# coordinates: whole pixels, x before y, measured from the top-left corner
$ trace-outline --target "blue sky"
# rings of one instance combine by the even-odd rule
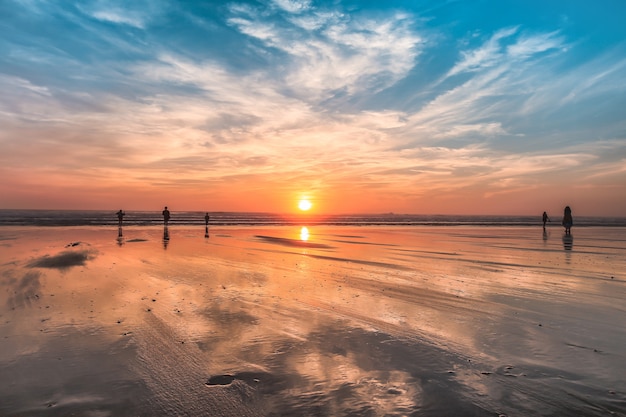
[[[288,211],[301,196],[311,199],[319,212],[378,212],[480,214],[530,214],[547,210],[555,215],[568,203],[576,215],[626,215],[626,29],[624,1],[441,1],[168,1],[76,1],[5,0],[0,3],[0,175],[0,208],[98,208],[157,209],[166,203],[178,209]]]

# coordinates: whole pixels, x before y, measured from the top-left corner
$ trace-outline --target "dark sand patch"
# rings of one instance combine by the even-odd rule
[[[8,297],[7,304],[10,309],[20,308],[22,307],[29,306],[40,298],[41,290],[41,273],[37,271],[29,271],[20,279],[9,279],[5,281],[5,285],[10,285],[10,296]]]
[[[245,372],[246,371],[232,374],[212,375],[205,384],[208,386],[221,385],[229,385],[236,380],[242,381],[251,386],[258,388],[263,387],[263,391],[268,392],[275,392],[279,389],[280,385],[285,385],[283,380],[276,376],[266,372],[255,372],[251,371]]]
[[[294,247],[319,248],[332,249],[333,247],[329,245],[318,243],[316,243],[295,239],[277,237],[258,235],[254,237],[266,242],[285,246]]]
[[[387,268],[399,270],[410,270],[413,268],[409,268],[402,265],[390,263],[373,261],[369,261],[351,258],[332,257],[330,256],[320,255],[308,254],[304,255],[312,258],[320,259],[336,261],[352,263],[370,266],[382,267]]]
[[[430,251],[424,250],[413,250],[401,249],[397,249],[395,250],[402,253],[417,254],[425,254],[434,255],[455,256],[459,256],[459,253],[455,252]]]
[[[27,266],[32,268],[36,267],[43,268],[52,268],[64,270],[76,266],[81,266],[85,265],[87,261],[95,258],[95,253],[91,250],[83,250],[81,251],[65,251],[53,256],[49,255],[45,255],[30,262]]]
[[[358,245],[363,245],[384,246],[398,246],[393,244],[388,244],[372,242],[359,242],[347,240],[333,239],[329,239],[330,241],[340,243],[344,243]]]
[[[39,350],[22,355],[0,367],[3,381],[0,390],[0,416],[98,416],[103,415],[126,417],[141,415],[157,415],[158,411],[151,407],[149,402],[144,400],[151,394],[144,383],[128,369],[128,365],[136,355],[134,347],[125,339],[110,341],[91,331],[77,331],[68,327],[60,334],[50,334]],[[12,343],[11,339],[2,343]]]

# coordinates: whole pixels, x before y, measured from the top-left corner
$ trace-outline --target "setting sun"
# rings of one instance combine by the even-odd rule
[[[303,211],[307,211],[312,207],[312,203],[309,200],[305,199],[301,199],[298,204],[299,209]]]

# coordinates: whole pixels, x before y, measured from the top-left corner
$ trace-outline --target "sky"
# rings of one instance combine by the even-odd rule
[[[571,205],[574,215],[626,216],[626,24],[626,3],[622,0],[540,0],[408,1],[340,0],[179,1],[167,0],[87,0],[83,1],[1,0],[0,13],[0,209],[92,209],[159,210],[167,204],[171,210],[297,212],[299,199],[309,199],[312,213],[517,214],[562,214],[564,205]]]

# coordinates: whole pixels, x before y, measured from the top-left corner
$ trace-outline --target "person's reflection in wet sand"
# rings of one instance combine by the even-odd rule
[[[571,251],[573,248],[573,236],[569,233],[567,233],[563,235],[563,242],[564,250],[569,251]]]
[[[168,226],[164,226],[163,239],[163,246],[166,250],[169,243],[170,238],[169,233]]]
[[[545,243],[547,241],[549,236],[548,232],[544,227],[543,231],[543,235],[542,236]]]
[[[122,246],[124,243],[124,241],[122,227],[120,226],[118,227],[118,231],[117,242],[119,246]]]

